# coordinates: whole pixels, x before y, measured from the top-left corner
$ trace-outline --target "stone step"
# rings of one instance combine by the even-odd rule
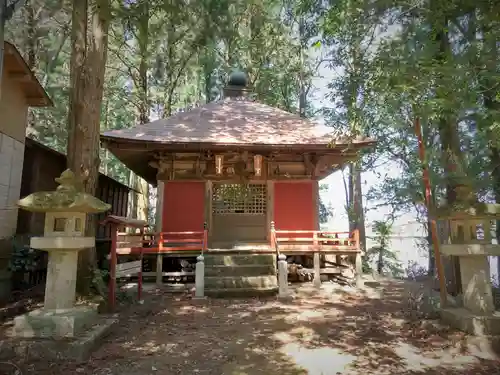
[[[205,289],[223,289],[246,288],[273,288],[277,287],[277,279],[275,275],[268,275],[266,276],[231,276],[221,277],[219,276],[205,277]]]
[[[217,265],[235,266],[250,265],[276,265],[276,256],[273,254],[205,254],[204,261],[206,266]]]
[[[274,265],[269,265],[251,264],[249,265],[230,266],[222,265],[211,265],[205,267],[205,276],[207,277],[218,276],[216,277],[233,276],[255,276],[276,275],[276,269]]]
[[[278,287],[271,287],[269,288],[235,288],[213,289],[205,289],[205,295],[209,297],[216,298],[232,298],[259,297],[272,296],[276,295],[278,291]]]

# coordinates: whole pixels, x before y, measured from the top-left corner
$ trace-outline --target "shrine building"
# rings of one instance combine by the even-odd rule
[[[336,139],[331,132],[320,131],[321,127],[306,118],[252,100],[244,73],[234,73],[230,78],[222,100],[202,105],[194,109],[176,113],[170,117],[130,128],[106,131],[101,136],[102,144],[131,170],[156,187],[158,192],[157,215],[157,232],[178,232],[203,231],[204,225],[208,228],[208,249],[255,249],[269,246],[271,222],[278,231],[319,231],[319,181],[358,158],[363,149],[376,143],[370,139]]]

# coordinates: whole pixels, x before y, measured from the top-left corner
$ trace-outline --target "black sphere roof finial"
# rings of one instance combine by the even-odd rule
[[[229,86],[233,86],[246,87],[248,82],[248,80],[247,76],[244,72],[240,71],[234,71],[229,77],[228,84]]]

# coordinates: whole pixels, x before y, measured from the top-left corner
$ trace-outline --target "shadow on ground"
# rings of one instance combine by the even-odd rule
[[[121,320],[119,326],[87,364],[38,363],[25,364],[23,374],[84,374],[107,375],[186,374],[241,375],[273,374],[294,375],[308,374],[319,375],[365,375],[461,374],[465,375],[500,374],[500,362],[464,345],[466,336],[429,320],[417,320],[408,310],[406,283],[395,281],[383,281],[379,287],[368,287],[363,291],[346,291],[327,283],[320,293],[310,286],[295,287],[296,298],[286,301],[279,301],[275,298],[265,299],[192,301],[189,295],[172,295],[161,293],[150,296],[144,305],[139,306]]]

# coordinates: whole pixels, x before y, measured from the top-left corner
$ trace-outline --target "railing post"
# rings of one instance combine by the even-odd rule
[[[339,233],[334,233],[334,240],[333,242],[334,246],[341,246],[341,242],[339,237]],[[335,254],[335,259],[336,263],[340,266],[342,263],[342,255],[338,254]]]
[[[313,245],[314,253],[313,258],[314,270],[314,274],[313,285],[318,288],[321,287],[321,282],[320,261],[320,253],[318,243],[318,234],[315,230],[313,233]]]
[[[118,234],[117,225],[113,224],[111,226],[111,242],[110,257],[109,270],[110,274],[109,281],[109,308],[111,312],[114,312],[116,300],[116,275],[117,253],[117,236]]]
[[[361,251],[360,246],[359,229],[355,229],[353,232],[353,237],[356,249]]]
[[[144,254],[145,230],[141,228],[140,232],[141,244],[140,257],[141,267],[138,276],[138,300],[140,303],[142,299],[143,277],[143,252]]]
[[[159,231],[157,240],[158,250],[156,268],[156,285],[161,286],[163,282],[163,253],[162,255],[163,247],[163,233]]]
[[[273,221],[271,221],[270,226],[270,245],[272,250],[276,251],[276,237],[275,222]]]
[[[204,224],[203,241],[202,252],[202,256],[204,253],[208,248],[208,225],[205,221]]]
[[[288,297],[288,268],[286,259],[286,255],[282,254],[281,253],[278,257],[278,279],[279,293],[279,297],[283,298],[284,297]]]
[[[197,256],[197,260],[195,272],[195,298],[204,298],[204,267],[205,269],[204,262],[204,256],[202,255]]]

